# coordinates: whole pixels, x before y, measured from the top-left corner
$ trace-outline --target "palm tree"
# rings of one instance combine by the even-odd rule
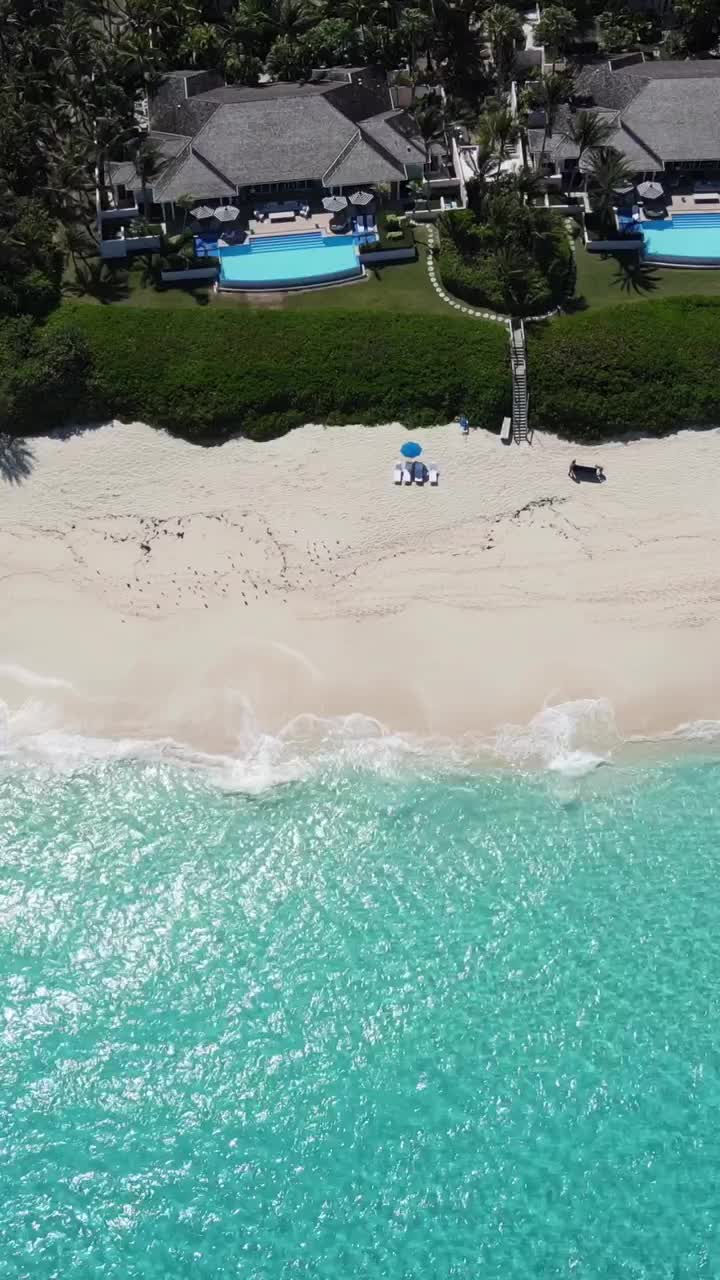
[[[496,177],[500,175],[503,162],[509,156],[519,137],[519,129],[510,111],[504,108],[495,108],[482,116],[479,122],[477,140],[482,152],[497,161]]]
[[[295,81],[307,77],[312,67],[312,62],[308,51],[301,41],[286,35],[279,35],[273,42],[268,53],[266,64],[266,68],[269,74],[278,80],[289,81]]]
[[[154,178],[157,177],[163,166],[164,162],[162,157],[156,146],[149,139],[145,138],[138,144],[133,157],[133,163],[142,187],[141,196],[144,217],[148,217],[152,201],[149,197],[149,188]]]
[[[265,57],[272,36],[273,24],[267,5],[261,0],[240,0],[236,8],[227,15],[224,27],[225,41],[239,47],[247,56]]]
[[[425,152],[425,175],[427,176],[430,170],[432,143],[443,140],[445,136],[445,124],[442,111],[433,102],[424,102],[416,106],[413,114],[418,131],[423,141]]]
[[[548,47],[551,51],[551,70],[554,74],[558,54],[564,51],[577,33],[578,22],[574,13],[561,4],[551,4],[542,8],[542,15],[535,28],[534,38],[536,44]]]
[[[363,44],[365,43],[366,31],[376,13],[377,5],[371,0],[343,0],[339,7],[340,16],[351,22],[354,28],[358,29]]]
[[[586,154],[596,152],[607,146],[615,131],[614,125],[589,110],[581,110],[571,115],[563,136],[578,149],[577,167],[571,187],[578,177],[582,180],[582,159]]]
[[[285,38],[290,42],[295,43],[301,35],[313,25],[316,16],[311,7],[305,0],[273,0],[270,9],[270,21],[277,35]]]
[[[97,254],[97,243],[89,237],[84,227],[76,223],[69,223],[62,226],[61,237],[61,245],[63,252],[70,260],[76,277],[78,270],[78,259],[84,260],[92,254]]]
[[[185,30],[180,48],[181,55],[189,57],[193,67],[200,65],[205,66],[212,62],[219,49],[219,29],[215,24],[204,22],[199,22],[190,26]]]
[[[506,4],[493,4],[482,16],[482,28],[483,34],[489,45],[495,70],[498,89],[502,90],[513,60],[515,44],[522,36],[522,25],[517,12]]]
[[[524,167],[513,176],[516,189],[527,204],[531,204],[544,192],[545,184],[538,172],[528,167]]]
[[[196,197],[189,193],[183,193],[176,198],[174,202],[176,209],[182,210],[183,216],[183,223],[182,228],[183,234],[186,229],[188,214],[196,202]]]
[[[421,9],[416,7],[407,7],[402,13],[397,25],[398,33],[405,43],[407,48],[408,65],[411,73],[416,64],[418,49],[420,45],[429,41],[433,29],[431,17]]]
[[[546,76],[541,77],[534,88],[535,98],[539,108],[544,112],[545,119],[542,145],[537,168],[542,169],[548,139],[552,134],[559,107],[567,99],[568,87],[567,78],[553,73]]]
[[[588,175],[589,179],[591,204],[605,226],[612,224],[612,211],[617,199],[617,193],[632,182],[633,172],[622,154],[614,148],[606,147],[592,152]]]

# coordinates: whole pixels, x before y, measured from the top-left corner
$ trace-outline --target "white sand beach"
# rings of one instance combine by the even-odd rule
[[[720,718],[720,491],[717,484],[720,431],[699,432],[583,449],[540,435],[530,447],[506,447],[480,430],[463,439],[455,425],[418,433],[426,458],[441,467],[438,487],[394,487],[391,468],[408,433],[399,427],[307,427],[268,444],[237,440],[215,449],[198,448],[141,425],[113,424],[66,438],[27,440],[16,484],[6,449],[0,488],[0,549],[3,571],[0,635],[0,693],[14,725],[61,725],[85,734],[172,738],[205,749],[232,750],[249,722],[270,733],[305,711],[328,717],[363,712],[393,729],[429,734],[491,733],[506,722],[526,723],[544,704],[607,697],[623,734],[652,734],[691,720]],[[573,485],[566,472],[574,457],[604,465],[607,483]]]

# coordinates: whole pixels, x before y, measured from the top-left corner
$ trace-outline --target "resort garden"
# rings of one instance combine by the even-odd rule
[[[720,397],[713,374],[720,336],[720,272],[661,269],[634,256],[592,257],[527,169],[508,177],[504,165],[517,141],[517,126],[505,108],[522,21],[509,7],[378,5],[239,0],[228,7],[168,6],[150,0],[119,6],[43,0],[32,9],[10,0],[0,50],[3,102],[0,129],[0,431],[26,432],[93,417],[133,416],[199,440],[218,439],[237,429],[262,439],[311,420],[332,422],[401,420],[414,427],[446,420],[463,410],[474,422],[497,430],[511,400],[506,327],[451,308],[450,301],[507,315],[533,316],[559,307],[565,314],[527,329],[533,426],[583,438],[614,435],[630,428],[661,432],[684,422],[717,421]],[[460,123],[478,150],[478,180],[468,185],[468,208],[442,214],[437,241],[425,225],[410,226],[401,203],[436,213],[421,182],[391,209],[378,192],[388,243],[415,243],[415,261],[382,264],[367,253],[365,281],[297,294],[215,296],[203,282],[164,284],[163,271],[189,272],[198,264],[183,222],[195,199],[178,196],[179,227],[145,226],[159,241],[159,250],[115,266],[100,256],[96,196],[110,159],[131,156],[144,189],[158,164],[138,122],[138,104],[169,69],[190,66],[251,87],[267,74],[280,81],[303,80],[310,67],[380,65],[410,96],[410,112],[427,154]],[[543,106],[546,122],[541,147],[548,145],[568,84],[553,66],[549,75],[526,74],[519,115]],[[546,6],[539,31],[554,61],[571,55],[587,8]],[[613,200],[618,174],[602,155],[603,139],[579,111],[574,125],[590,158],[596,210]],[[609,7],[598,23],[603,53],[647,42],[647,21]],[[716,16],[704,23],[675,5],[672,53],[702,53],[719,34]],[[420,97],[428,79],[443,90],[440,100]],[[436,255],[436,288],[428,272],[428,254]]]
[[[522,171],[518,176],[496,177],[492,182],[483,177],[468,185],[468,208],[444,214],[440,221],[440,272],[443,283],[449,293],[477,307],[489,306],[496,312],[519,316],[545,313],[567,299],[573,293],[574,265],[571,244],[563,220],[550,209],[533,204],[528,197],[535,176]]]

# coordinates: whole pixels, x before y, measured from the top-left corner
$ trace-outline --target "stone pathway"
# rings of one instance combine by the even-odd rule
[[[482,311],[459,301],[446,293],[440,281],[435,259],[434,252],[438,242],[435,228],[427,224],[427,264],[430,281],[432,286],[440,298],[450,306],[464,314],[477,318],[497,321],[509,328],[510,322],[507,317],[495,313]]]
[[[439,243],[435,226],[424,224],[427,231],[427,267],[431,284],[438,296],[451,307],[466,315],[498,322],[504,325],[510,330],[513,322],[510,317],[497,313],[482,310],[463,303],[449,295],[442,286],[434,255],[434,251]],[[526,322],[541,321],[560,313],[560,308],[555,308],[542,315],[525,317]]]

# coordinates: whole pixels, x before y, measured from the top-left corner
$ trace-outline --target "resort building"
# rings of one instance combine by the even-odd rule
[[[533,112],[528,123],[528,149],[533,165],[548,174],[559,174],[567,178],[577,170],[579,152],[567,136],[571,115],[581,108],[594,110],[614,128],[608,144],[623,154],[638,180],[660,177],[672,183],[684,175],[707,176],[720,174],[720,60],[673,61],[645,60],[641,54],[583,68],[576,77],[574,96],[570,104],[561,108],[547,138],[543,113]]]
[[[426,167],[425,146],[409,113],[395,105],[385,73],[375,67],[333,69],[315,73],[308,82],[264,84],[254,88],[224,84],[219,76],[207,71],[177,71],[166,75],[149,102],[150,139],[162,154],[161,168],[146,185],[157,217],[173,219],[176,199],[188,194],[201,203],[217,204],[287,193],[339,193],[386,183],[394,196],[408,179],[422,178]],[[110,164],[108,176],[115,208],[132,207],[143,202],[142,185],[131,162]]]

